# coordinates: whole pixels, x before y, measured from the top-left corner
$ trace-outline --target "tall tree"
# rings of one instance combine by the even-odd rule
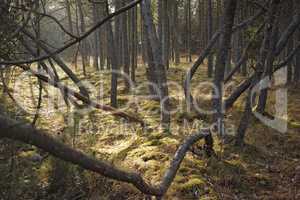
[[[124,68],[123,69],[125,76],[125,87],[127,91],[130,89],[130,81],[131,83],[130,76],[130,56],[129,52],[128,31],[128,13],[126,12],[122,14],[122,20],[121,18],[122,24],[122,41],[123,41],[122,45],[123,49],[122,53],[123,59],[123,64]],[[124,2],[122,6],[126,5],[124,4]],[[124,1],[127,2],[129,1]]]
[[[296,54],[295,58],[294,67],[294,80],[296,83],[300,82],[300,52],[299,50]],[[294,0],[294,14],[299,13],[300,13],[300,2],[296,0]],[[295,34],[294,40],[298,42],[299,44],[300,40],[300,29],[299,27],[297,31],[296,32],[296,36]]]
[[[163,127],[168,128],[170,124],[170,111],[169,113],[170,106],[168,94],[168,90],[165,66],[162,63],[162,57],[160,54],[161,50],[161,46],[157,36],[156,30],[154,25],[153,20],[151,9],[151,0],[144,0],[141,5],[143,21],[148,45],[148,63],[151,79],[154,80],[157,85],[157,93],[160,101],[161,115],[161,122]]]
[[[118,106],[117,103],[117,94],[118,80],[118,76],[117,72],[119,68],[118,65],[118,59],[117,55],[115,42],[114,35],[112,28],[112,22],[110,21],[107,26],[108,43],[109,59],[111,63],[111,68],[112,72],[111,77],[111,87],[110,96],[111,106],[116,108]],[[109,4],[108,0],[106,2],[106,14],[109,15]]]
[[[187,0],[185,6],[185,13],[186,23],[185,32],[186,30],[185,37],[186,49],[187,57],[186,55],[187,62],[192,62],[192,47],[191,43],[192,37],[191,39],[192,33],[192,19],[191,4],[191,0]]]
[[[277,8],[279,3],[279,1],[271,1],[269,4],[267,14],[265,18],[266,19],[266,23],[264,31],[264,36],[262,44],[260,48],[259,57],[256,67],[257,71],[255,73],[253,78],[250,82],[247,97],[245,104],[244,112],[241,118],[241,120],[237,131],[236,140],[236,145],[240,146],[243,145],[246,132],[247,129],[249,125],[252,114],[252,90],[254,86],[258,83],[262,75],[265,70],[265,65],[267,57],[269,57],[269,68],[273,58],[273,48],[271,48],[272,44],[272,38],[274,39],[275,34],[273,34],[276,29],[275,29],[274,25],[276,17]]]
[[[178,5],[178,1],[176,0],[175,1],[171,1],[172,5],[173,12],[172,21],[173,29],[172,40],[174,52],[174,60],[176,65],[178,65],[180,62],[180,55],[179,40],[178,36],[179,28],[179,20]]]
[[[99,70],[99,65],[100,47],[100,40],[99,35],[100,37],[99,30],[96,30],[93,35],[94,36],[93,49],[94,54],[93,55],[93,65],[96,70]],[[99,19],[100,18],[98,9],[97,4],[93,3],[92,4],[92,8],[93,24],[96,25],[96,24]]]
[[[138,51],[137,44],[138,46],[138,31],[137,16],[138,18],[137,11],[137,6],[130,11],[130,15],[129,19],[130,23],[130,40],[131,58],[130,77],[133,82],[135,82],[135,72],[137,67]]]
[[[162,0],[162,39],[161,37],[162,45],[161,43],[162,49],[162,55],[163,63],[167,70],[169,67],[169,59],[170,43],[170,39],[169,34],[170,36],[169,29],[169,9],[170,5],[169,4],[169,0]]]
[[[86,67],[90,65],[88,57],[88,45],[87,40],[83,40],[80,47],[82,60],[83,73],[86,77]],[[77,5],[78,9],[79,18],[80,24],[80,32],[81,34],[85,33],[86,29],[86,25],[83,5],[81,0],[76,0]]]
[[[223,82],[225,73],[226,61],[230,47],[231,43],[232,32],[232,28],[234,23],[235,12],[237,3],[237,0],[228,0],[224,2],[225,4],[225,9],[223,17],[223,24],[221,28],[221,32],[220,43],[219,49],[217,55],[215,67],[214,81],[216,92],[218,93],[214,100],[213,101],[213,105],[216,113],[215,114],[214,118],[217,125],[218,131],[221,136],[224,135],[224,115],[223,100],[222,102],[223,96]]]
[[[208,37],[208,41],[211,40],[213,33],[213,15],[212,0],[208,0],[207,3],[207,28],[208,34],[207,32]],[[213,58],[212,51],[208,56],[208,77],[212,77],[213,71]]]
[[[279,16],[278,18],[279,13],[278,6],[280,4],[275,2],[277,1],[274,1],[270,8],[272,11],[272,19],[270,19],[270,23],[268,25],[268,29],[270,29],[270,33],[269,37],[268,35],[265,36],[268,43],[267,53],[266,55],[265,62],[262,63],[263,72],[262,77],[266,77],[267,76],[271,77],[271,75],[273,71],[273,64],[275,60],[275,56],[276,46],[278,39],[278,30]],[[265,88],[260,93],[258,102],[257,111],[264,113],[268,96],[268,90],[269,89]]]
[[[72,33],[74,32],[73,29],[72,16],[71,12],[71,8],[70,1],[69,0],[65,0],[65,4],[67,13],[68,23],[70,33],[74,34]]]
[[[299,68],[300,64],[300,52],[298,51],[296,55],[295,67],[294,80],[296,83],[299,82],[300,82],[300,66]],[[299,43],[300,41],[300,30],[298,30],[297,33],[297,39],[296,39]]]
[[[284,6],[284,18],[283,16],[284,21],[283,26],[286,28],[292,20],[293,18],[294,13],[294,9],[293,0],[286,0]],[[288,56],[291,51],[292,51],[294,42],[293,37],[293,35],[289,38],[287,46],[285,50],[286,50],[283,54],[284,56]],[[288,68],[287,68],[288,73],[287,78],[288,82],[292,82],[293,78],[293,72],[294,74],[293,67],[293,63],[291,62],[289,63],[288,64]]]

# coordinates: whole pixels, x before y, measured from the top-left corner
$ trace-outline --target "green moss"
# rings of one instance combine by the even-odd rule
[[[221,192],[225,191],[230,194],[237,193],[242,193],[246,199],[251,199],[253,191],[262,192],[272,189],[274,183],[278,182],[278,178],[269,176],[264,167],[264,163],[272,163],[277,156],[273,152],[293,158],[286,162],[278,160],[278,167],[286,169],[285,166],[290,166],[288,175],[293,174],[297,163],[292,160],[299,157],[299,135],[294,133],[300,128],[299,119],[299,104],[293,100],[298,98],[299,94],[296,89],[292,94],[291,102],[289,106],[289,134],[278,138],[276,131],[266,127],[257,121],[251,122],[246,139],[247,145],[243,148],[237,148],[229,144],[221,145],[219,140],[215,138],[215,152],[222,157],[222,161],[204,156],[193,156],[189,152],[185,157],[170,189],[166,199],[197,199],[201,198],[214,199],[218,195],[209,184],[205,185],[208,177]],[[123,124],[122,120],[99,110],[92,111],[89,116],[75,116],[76,123],[80,124],[81,129],[76,138],[76,148],[81,150],[87,154],[109,162],[118,167],[125,167],[127,171],[138,171],[145,179],[154,184],[159,183],[176,150],[187,134],[201,126],[205,122],[209,123],[211,119],[204,116],[200,116],[195,113],[178,112],[172,118],[171,135],[155,128],[160,120],[159,114],[160,108],[159,102],[151,100],[140,98],[138,106],[132,105],[125,111],[145,120],[151,129],[147,132],[137,125],[133,125],[133,129],[129,131],[120,130],[119,126]],[[23,152],[19,156],[18,168],[22,169],[22,174],[38,173],[38,182],[43,182],[43,185],[50,185],[55,165],[62,161],[53,162],[47,159],[40,164],[35,164],[26,160],[35,154],[35,149]],[[91,190],[95,190],[102,195],[107,197],[116,190],[126,194],[126,190],[131,197],[135,192],[124,189],[124,185],[118,182],[104,187],[102,182],[98,185],[99,178],[93,173],[86,171],[87,186]],[[95,73],[89,73],[88,80],[96,86],[103,85],[105,91],[104,104],[109,104],[110,88],[110,74],[101,77]],[[244,94],[235,104],[234,108],[226,117],[226,124],[233,124],[238,125],[244,106]],[[47,118],[41,117],[38,124],[38,128],[49,130],[54,133],[53,136],[57,138],[57,134],[53,130],[54,126],[63,124],[63,120],[56,116]],[[181,83],[187,64],[182,62],[180,66],[172,67],[168,71],[168,79]],[[131,93],[125,91],[123,81],[120,80],[118,100],[119,108],[125,105],[134,98]],[[169,91],[172,108],[177,108],[184,103],[183,96],[175,87],[171,86]],[[195,99],[204,110],[210,107],[211,101],[200,94],[210,94],[210,89],[201,88],[198,94],[195,90]],[[192,89],[201,81],[207,81],[205,67],[200,67],[193,79]],[[16,112],[16,105],[7,98],[0,98],[0,102],[12,112]],[[144,67],[138,67],[137,72],[137,85],[142,83],[146,80]],[[62,132],[67,136],[64,142],[69,145],[75,127],[69,126]],[[137,92],[134,97],[148,95],[148,87],[146,86]],[[193,126],[184,129],[182,124],[184,120],[197,123]],[[90,135],[86,134],[92,122],[96,128],[94,134]],[[75,185],[71,175],[67,180],[67,188]],[[32,120],[32,116],[22,112],[22,117]],[[65,169],[65,174],[73,173],[72,167]],[[269,101],[274,102],[274,95],[270,95]],[[237,83],[245,78],[235,77]],[[77,178],[81,168],[75,169]],[[183,128],[178,131],[172,128],[176,126]],[[51,92],[42,98],[51,98]],[[57,179],[63,176],[57,173]],[[65,83],[71,83],[66,78]],[[195,196],[195,190],[200,196]],[[196,145],[203,145],[202,141]],[[33,182],[34,176],[29,179]],[[135,136],[133,141],[131,133]],[[26,185],[17,186],[21,188]],[[29,98],[26,102],[30,103]],[[28,177],[24,180],[29,181]],[[137,107],[141,109],[137,111]]]
[[[184,167],[182,167],[179,169],[179,173],[184,174],[188,174],[190,172],[190,168]]]
[[[175,178],[174,181],[176,184],[177,185],[178,184],[182,184],[186,182],[187,178],[188,177],[182,176],[178,174]]]
[[[49,182],[49,178],[52,170],[53,170],[53,167],[51,159],[46,159],[37,170],[39,179],[41,180],[39,181],[45,182]]]
[[[36,156],[36,151],[32,150],[30,151],[23,151],[18,155],[20,159],[21,158],[25,158],[25,159],[33,157],[35,154]]]
[[[199,115],[197,113],[193,112],[178,112],[175,117],[177,122],[181,123],[182,122],[185,120],[190,121],[192,121],[196,119],[199,119]]]
[[[146,162],[150,160],[153,160],[162,161],[166,160],[166,156],[164,154],[157,152],[150,152],[146,154],[147,155],[142,156],[142,160]]]
[[[179,143],[178,139],[167,137],[164,138],[159,141],[163,144],[168,145],[177,145]]]
[[[151,100],[147,100],[149,101],[143,102],[141,106],[143,111],[159,111],[160,109],[160,103],[157,101]]]
[[[121,107],[127,104],[129,100],[130,99],[126,96],[121,96],[123,97],[118,97],[117,101],[119,106],[120,107]]]
[[[115,155],[112,160],[114,161],[118,160],[116,161],[121,161],[125,159],[127,157],[129,152],[133,150],[138,148],[138,146],[141,142],[141,140],[137,140],[135,141],[130,145],[126,148],[122,150]]]
[[[159,140],[152,140],[150,141],[149,141],[143,144],[143,146],[159,146],[163,143]]]
[[[291,128],[300,128],[300,122],[291,122],[290,125]]]
[[[185,191],[193,189],[195,187],[199,187],[197,188],[203,187],[205,186],[205,182],[202,180],[198,178],[190,178],[187,182],[179,185],[178,188]]]
[[[159,140],[165,137],[167,135],[162,134],[164,133],[157,132],[153,132],[153,133],[147,136],[149,140]]]

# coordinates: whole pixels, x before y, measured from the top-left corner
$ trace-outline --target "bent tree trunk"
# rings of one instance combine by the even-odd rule
[[[251,103],[252,97],[251,92],[253,88],[259,81],[263,76],[263,72],[266,71],[264,66],[268,67],[267,64],[273,63],[273,61],[276,45],[275,41],[272,40],[275,35],[274,34],[276,30],[276,28],[274,25],[278,2],[274,1],[270,4],[269,8],[269,12],[267,13],[265,30],[264,33],[264,39],[260,51],[259,59],[256,66],[257,71],[254,74],[250,84],[248,85],[250,86],[248,95],[247,99],[245,103],[245,109],[241,120],[239,125],[237,134],[236,139],[236,145],[239,146],[243,145],[244,141],[244,137],[249,124],[251,119],[252,113]],[[266,65],[266,59],[269,60]],[[275,44],[271,43],[274,42]]]
[[[201,139],[205,139],[210,133],[210,129],[203,129],[198,132],[191,135],[179,146],[169,166],[165,172],[161,182],[159,185],[150,185],[137,173],[125,171],[109,164],[105,161],[93,158],[79,151],[69,147],[61,142],[54,139],[44,132],[33,128],[31,125],[27,125],[5,117],[0,114],[0,139],[7,138],[14,140],[23,142],[27,144],[33,145],[49,153],[54,156],[63,160],[79,166],[87,170],[95,172],[101,175],[118,181],[130,183],[143,193],[147,195],[151,195],[160,198],[164,196],[170,187],[185,156],[192,146]]]
[[[56,63],[69,77],[77,86],[82,94],[86,96],[87,97],[89,97],[89,94],[87,89],[82,85],[80,80],[73,72],[63,61],[58,55],[53,55],[52,58]],[[35,42],[37,46],[43,50],[45,52],[49,54],[51,53],[51,50],[45,44],[40,41],[36,40],[36,39],[33,34],[28,31],[25,29],[24,28],[22,32],[27,36],[33,41]]]
[[[202,64],[204,60],[209,54],[212,49],[217,42],[221,34],[221,30],[217,30],[219,31],[216,31],[212,37],[212,38],[208,43],[205,48],[199,56],[198,58],[186,74],[186,76],[184,82],[184,90],[186,102],[189,111],[191,109],[189,109],[192,105],[193,99],[190,88],[191,80],[201,64]],[[246,28],[251,25],[265,12],[264,9],[259,10],[256,14],[240,23],[234,26],[233,31],[233,32]],[[242,90],[238,89],[240,90],[236,91],[234,95],[235,97],[230,100],[229,103],[230,105],[233,101],[234,103],[234,98],[241,96],[238,93]],[[250,86],[246,86],[246,90],[248,87]],[[245,86],[242,87],[245,88]]]

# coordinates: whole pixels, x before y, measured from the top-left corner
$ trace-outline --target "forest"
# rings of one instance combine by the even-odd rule
[[[300,0],[0,0],[0,200],[195,200],[300,200]]]

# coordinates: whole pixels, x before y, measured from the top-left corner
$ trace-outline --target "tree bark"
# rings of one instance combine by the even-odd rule
[[[214,81],[215,86],[218,93],[217,97],[213,100],[213,105],[216,113],[214,116],[215,121],[217,125],[218,131],[218,132],[222,137],[224,134],[224,111],[222,97],[223,99],[223,83],[225,72],[226,62],[231,43],[232,32],[234,32],[232,30],[234,23],[235,12],[237,3],[237,0],[228,0],[225,5],[225,9],[223,19],[223,25],[221,29],[220,46],[217,55],[215,68]]]
[[[207,28],[208,34],[207,32],[208,38],[207,42],[208,40],[209,42],[212,38],[213,34],[213,17],[212,0],[208,0],[207,3]],[[208,66],[207,64],[208,70],[208,77],[210,77],[211,78],[213,74],[213,55],[211,51],[208,56]]]
[[[0,115],[0,135],[0,139],[7,138],[23,142],[27,144],[33,145],[49,153],[54,156],[63,160],[79,166],[83,168],[97,173],[101,175],[118,181],[130,183],[143,193],[147,195],[152,195],[161,198],[165,195],[174,179],[186,154],[195,143],[202,139],[205,139],[210,133],[210,129],[202,129],[188,137],[186,139],[178,148],[170,164],[163,176],[161,183],[158,185],[150,185],[137,173],[125,171],[110,164],[105,161],[93,158],[79,151],[69,147],[61,142],[54,139],[44,132],[33,128],[32,126],[24,124]]]
[[[70,2],[69,0],[65,0],[65,2],[67,14],[69,29],[70,33],[74,34],[72,33],[74,33],[73,28],[72,18],[71,11],[71,7]]]
[[[110,21],[107,26],[108,43],[109,59],[111,63],[112,74],[111,75],[111,87],[110,96],[111,106],[117,108],[118,104],[117,103],[117,95],[118,79],[118,75],[117,73],[119,69],[118,64],[118,59],[116,51],[116,47],[114,38],[114,34],[112,29],[112,25]],[[106,2],[106,14],[109,15],[109,7],[108,0]]]
[[[99,70],[99,61],[100,49],[99,44],[100,46],[100,41],[99,37],[100,35],[98,30],[96,30],[93,35],[94,37],[94,42],[93,49],[94,53],[93,58],[93,65],[96,70]],[[92,3],[92,13],[93,19],[93,23],[95,26],[100,17],[98,14],[97,4]]]
[[[169,48],[170,46],[169,41],[170,43],[169,36],[169,5],[168,0],[163,0],[161,1],[162,3],[162,39],[161,37],[162,44],[161,42],[162,50],[162,57],[163,63],[167,70],[168,68],[169,70]]]
[[[128,91],[130,90],[130,81],[131,83],[130,76],[130,57],[129,50],[128,33],[128,13],[126,12],[122,14],[122,19],[121,17],[122,25],[122,30],[123,38],[122,36],[123,44],[123,52],[124,72],[125,76],[124,78],[125,86],[125,90]]]
[[[277,9],[279,1],[271,1],[266,18],[266,24],[264,34],[263,42],[261,46],[260,51],[259,59],[256,65],[256,71],[251,79],[252,79],[249,84],[249,93],[245,105],[245,109],[241,120],[239,126],[236,138],[236,145],[242,145],[244,142],[244,138],[251,119],[252,114],[252,110],[251,105],[252,97],[251,92],[254,86],[262,79],[264,74],[268,73],[268,68],[274,65],[273,64],[276,47],[276,41],[274,41],[276,35],[277,27],[274,25],[276,17]],[[267,62],[266,64],[266,60],[268,60]]]
[[[143,22],[144,22],[145,32],[148,44],[148,64],[149,68],[148,68],[151,73],[152,79],[156,79],[157,88],[160,101],[161,119],[162,126],[168,128],[170,123],[170,111],[169,113],[170,106],[168,94],[168,90],[165,66],[162,63],[162,58],[160,54],[161,48],[153,22],[151,11],[151,0],[146,0],[141,3]]]
[[[272,2],[270,8],[270,12],[267,19],[267,23],[264,38],[264,44],[261,55],[260,65],[256,67],[260,70],[262,74],[262,77],[268,76],[272,73],[273,69],[273,63],[275,59],[275,55],[278,32],[278,16],[277,18],[278,11],[277,13],[278,5],[279,3],[276,2]],[[268,94],[268,89],[263,89],[260,93],[258,102],[257,111],[263,113],[264,113],[266,105]],[[258,82],[258,80],[254,83]]]
[[[138,51],[137,47],[138,43],[137,32],[138,34],[137,25],[137,9],[136,7],[131,10],[131,15],[130,13],[131,19],[130,18],[131,24],[131,44],[131,74],[130,76],[132,81],[135,82],[136,77],[135,76],[135,72],[137,67]]]
[[[173,35],[174,53],[175,61],[175,65],[178,65],[180,62],[180,50],[179,46],[178,29],[178,23],[179,19],[178,14],[178,1],[176,0],[173,3],[173,15],[174,13],[173,20],[174,20],[173,23],[174,24],[173,31]]]
[[[295,61],[294,72],[294,80],[297,84],[298,83],[300,82],[300,51],[298,51],[296,55]],[[299,14],[300,10],[300,5],[299,1],[295,0],[294,0],[295,12],[295,13],[298,12]],[[300,42],[300,28],[298,28],[298,30],[296,31],[295,42],[296,40],[299,44]]]
[[[90,65],[88,57],[88,44],[86,39],[81,42],[80,46],[82,61],[83,73],[86,77],[86,67]],[[77,5],[78,9],[80,24],[80,30],[81,34],[85,33],[86,29],[86,26],[84,17],[82,1],[80,0],[76,0]]]
[[[300,51],[298,51],[298,53],[296,55],[295,67],[294,80],[297,84],[298,83],[300,82]],[[296,38],[298,39],[296,39],[299,44],[300,42],[300,29],[297,30],[297,34]]]

